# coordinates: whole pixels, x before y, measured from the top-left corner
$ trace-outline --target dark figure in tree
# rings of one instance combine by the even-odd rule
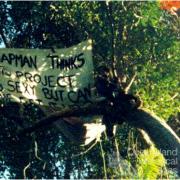
[[[106,126],[106,132],[108,137],[113,137],[113,126],[116,124],[121,124],[128,113],[136,109],[140,106],[141,102],[139,98],[135,96],[130,94],[126,94],[122,89],[119,83],[117,78],[113,78],[110,74],[110,70],[107,66],[103,65],[104,66],[100,66],[98,70],[98,74],[96,78],[96,87],[99,94],[100,95],[106,98],[104,105],[105,108],[103,114],[103,122]],[[121,118],[121,119],[118,118],[122,117]]]

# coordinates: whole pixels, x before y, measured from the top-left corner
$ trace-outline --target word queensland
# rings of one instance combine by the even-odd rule
[[[79,106],[92,102],[94,94],[92,90],[94,86],[93,75],[94,67],[93,69],[92,54],[92,45],[91,40],[90,40],[79,43],[81,44],[64,49],[56,49],[52,52],[51,50],[45,49],[0,49],[0,99],[7,101],[15,101],[21,103],[28,103],[26,102],[34,103],[45,106],[50,106],[62,108],[66,107]]]

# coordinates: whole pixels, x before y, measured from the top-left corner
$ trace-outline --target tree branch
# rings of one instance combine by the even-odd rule
[[[137,75],[136,72],[131,79],[129,83],[125,88],[125,92],[128,93]]]
[[[108,22],[111,36],[110,39],[111,51],[110,49],[111,54],[110,55],[111,61],[112,73],[113,77],[117,77],[116,67],[116,63],[115,48],[115,36],[114,21],[112,13],[113,11],[112,7],[112,3],[110,2],[104,2],[106,3],[105,6],[106,14],[108,18]]]
[[[0,34],[4,43],[6,47],[7,48],[11,48],[11,46],[7,39],[6,38],[3,31],[2,27],[0,27]]]
[[[74,116],[87,116],[89,114],[93,115],[102,114],[102,110],[101,105],[102,102],[97,102],[99,103],[94,103],[97,105],[89,105],[85,106],[82,108],[77,108],[75,107],[70,109],[68,108],[61,111],[58,111],[49,115],[49,116],[43,118],[38,122],[36,124],[21,131],[19,134],[24,134],[33,132],[39,129],[40,128],[44,127],[53,123],[56,121],[61,120],[62,118]]]
[[[137,109],[137,110],[130,112],[125,115],[125,121],[132,126],[143,130],[147,133],[158,149],[162,152],[164,152],[164,155],[167,160],[171,160],[176,161],[174,162],[180,161],[180,140],[179,138],[166,122],[153,114],[142,109]],[[65,117],[76,116],[83,116],[81,115],[87,116],[88,114],[95,115],[99,114],[103,114],[105,107],[104,107],[102,102],[99,102],[94,105],[85,106],[85,107],[81,109],[75,108],[70,109],[72,110],[66,109],[55,113],[45,118],[44,118],[33,126],[24,130],[24,131],[20,133],[30,133],[37,130],[38,129],[50,124],[56,121],[60,120]],[[77,126],[77,130],[79,134],[80,132],[79,138],[80,136],[82,140],[84,135],[84,131],[83,126],[85,122],[80,122],[75,128],[75,130]],[[180,170],[179,163],[175,165],[169,164],[172,168],[176,168]],[[116,111],[110,113],[115,113],[117,114],[117,118],[122,119],[122,115],[117,113],[117,109]],[[172,152],[178,153],[176,155],[172,153]],[[68,132],[69,127],[68,129],[68,126],[66,130]],[[166,153],[170,151],[171,153]]]
[[[164,155],[168,162],[172,161],[177,163],[172,163],[166,164],[170,167],[174,169],[175,168],[178,172],[180,175],[180,139],[166,122],[155,115],[151,113],[141,109],[129,114],[128,115],[126,119],[128,123],[134,127],[142,129],[147,133],[156,146]]]

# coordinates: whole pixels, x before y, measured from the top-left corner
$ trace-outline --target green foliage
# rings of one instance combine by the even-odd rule
[[[178,77],[180,65],[179,65],[177,57],[177,54],[173,57],[178,48],[177,43],[176,45],[171,47],[173,48],[169,50],[167,59],[154,63],[149,62],[145,65],[144,66],[142,71],[143,71],[139,76],[138,81],[136,85],[137,88],[138,86],[138,91],[137,91],[141,96],[143,100],[144,104],[144,106],[151,110],[155,112],[160,116],[166,119],[172,114],[176,114],[179,110],[179,99],[177,98],[172,98],[180,91],[179,86]],[[173,53],[173,55],[170,54]]]
[[[163,167],[165,166],[165,160],[163,156],[156,148],[152,147],[152,148],[143,151],[138,158],[137,169],[138,173],[138,177],[141,179],[157,179],[158,175],[160,175]]]

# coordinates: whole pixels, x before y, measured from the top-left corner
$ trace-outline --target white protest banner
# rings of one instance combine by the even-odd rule
[[[49,49],[14,49],[4,48],[0,49],[0,99],[6,99],[6,101],[14,101],[22,103],[27,103],[31,102],[40,105],[62,108],[66,107],[79,106],[83,105],[92,101],[93,95],[92,87],[94,86],[93,76],[92,47],[92,41],[88,40],[81,43],[75,46],[69,48],[63,49],[55,49],[55,52],[53,52]]]

